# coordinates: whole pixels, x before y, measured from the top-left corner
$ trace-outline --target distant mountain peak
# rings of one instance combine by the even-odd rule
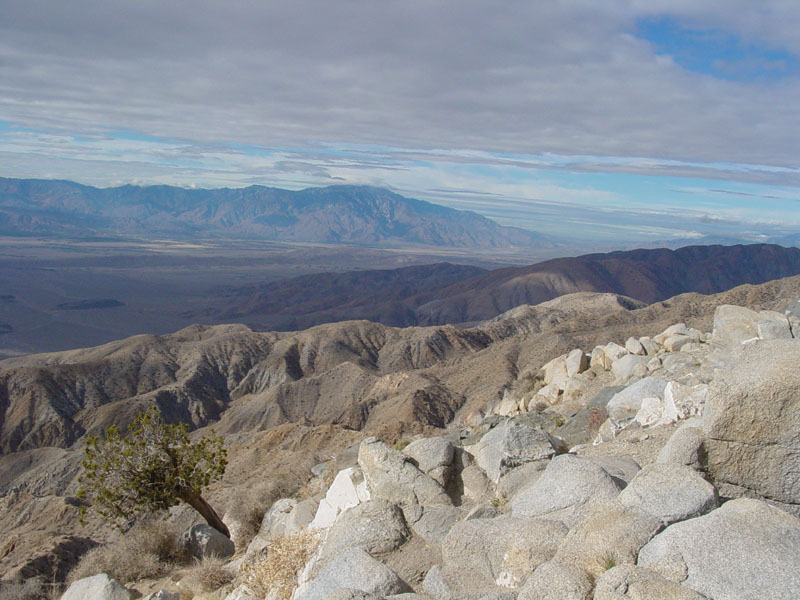
[[[539,234],[516,228],[502,226],[474,212],[457,210],[421,200],[407,198],[391,190],[367,185],[336,185],[293,191],[257,185],[244,188],[194,189],[162,185],[146,186],[127,185],[101,189],[65,181],[0,179],[0,234],[10,235],[71,236],[99,235],[168,236],[175,238],[212,237],[234,239],[388,245],[397,243],[470,248],[553,247],[557,244]]]

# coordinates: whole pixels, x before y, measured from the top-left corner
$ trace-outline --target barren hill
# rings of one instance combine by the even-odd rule
[[[299,475],[370,433],[390,442],[418,432],[432,432],[451,424],[460,424],[471,411],[496,405],[506,391],[558,354],[611,341],[622,343],[631,335],[653,335],[678,321],[709,331],[714,307],[726,303],[773,309],[800,295],[800,276],[757,285],[746,285],[715,295],[685,294],[647,306],[617,295],[582,293],[561,297],[536,306],[520,306],[478,327],[460,330],[450,326],[395,328],[363,321],[328,324],[297,333],[257,333],[242,325],[194,326],[168,336],[139,336],[98,347],[0,361],[0,527],[9,541],[3,548],[2,571],[20,573],[63,573],[88,546],[111,535],[94,520],[86,529],[77,525],[75,494],[83,434],[115,423],[124,424],[147,405],[158,404],[169,419],[189,421],[194,429],[212,426],[226,437],[231,462],[223,481],[211,491],[210,499],[223,508],[230,505],[232,489],[248,490],[271,473],[289,471]]]
[[[525,267],[504,268],[488,272],[473,267],[445,264],[409,267],[403,269],[325,273],[221,290],[216,296],[212,293],[206,308],[190,314],[191,318],[208,323],[234,321],[243,322],[257,329],[296,330],[322,323],[354,319],[365,319],[394,326],[473,323],[492,318],[519,305],[540,303],[559,296],[579,292],[603,292],[619,294],[647,303],[665,299],[685,292],[716,293],[747,283],[757,284],[774,279],[800,274],[800,249],[762,244],[731,246],[690,246],[674,250],[665,249],[624,251],[550,260]]]
[[[454,284],[437,293],[437,297],[417,307],[420,324],[451,323],[466,323],[485,320],[520,304],[536,304],[562,295],[581,291],[617,293],[647,303],[663,300],[685,292],[713,294],[747,283],[756,284],[800,273],[800,249],[764,244],[730,246],[689,246],[675,250],[664,249],[623,251],[550,260],[527,267],[501,269]]]

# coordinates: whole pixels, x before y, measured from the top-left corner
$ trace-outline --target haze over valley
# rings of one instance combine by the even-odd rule
[[[521,304],[536,304],[564,294],[582,291],[619,293],[649,303],[689,291],[715,293],[743,283],[759,283],[800,272],[799,249],[774,245],[718,246],[630,251],[551,259],[583,253],[592,246],[571,245],[545,235],[499,225],[476,214],[409,199],[379,188],[338,186],[294,192],[257,186],[240,190],[187,190],[162,186],[101,189],[64,182],[1,179],[0,184],[0,223],[6,235],[0,238],[0,357],[97,345],[140,333],[167,334],[194,323],[212,324],[242,322],[258,330],[296,330],[327,322],[364,319],[395,326],[478,323]]]

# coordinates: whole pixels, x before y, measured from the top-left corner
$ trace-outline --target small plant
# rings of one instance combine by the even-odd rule
[[[543,376],[529,372],[520,379],[520,385],[522,393],[534,393],[544,386]]]
[[[0,582],[0,600],[37,600],[46,597],[45,585],[39,578],[30,578],[22,582]]]
[[[499,492],[491,501],[492,506],[496,508],[501,508],[507,504],[508,500],[503,492]]]
[[[393,446],[394,450],[401,451],[407,447],[410,443],[410,441],[405,439],[401,439],[396,442]]]
[[[288,600],[297,584],[298,576],[314,552],[319,542],[318,536],[312,532],[305,531],[296,534],[292,534],[281,537],[268,544],[265,557],[243,565],[240,571],[240,578],[258,597],[265,597],[268,593],[272,600]]]
[[[218,557],[213,556],[209,557],[205,557],[201,560],[197,560],[193,566],[186,570],[181,582],[186,584],[195,594],[200,594],[214,591],[224,587],[233,581],[235,574],[232,569],[226,568],[226,562]]]
[[[136,525],[124,536],[114,542],[93,548],[86,553],[68,575],[68,582],[98,574],[105,573],[122,582],[134,581],[145,578],[162,576],[171,570],[174,566],[188,560],[180,546],[178,530],[166,523],[154,521],[147,521]]]
[[[612,551],[607,551],[597,558],[597,569],[602,573],[607,571],[619,565],[617,558]]]
[[[226,453],[221,436],[212,434],[193,443],[189,438],[187,425],[183,423],[175,425],[165,423],[159,409],[154,406],[136,417],[124,437],[114,424],[106,430],[104,439],[88,435],[78,497],[87,499],[95,510],[123,530],[128,523],[138,515],[164,511],[183,501],[197,510],[213,528],[230,537],[230,532],[215,511],[201,496],[202,489],[221,477],[227,464]]]

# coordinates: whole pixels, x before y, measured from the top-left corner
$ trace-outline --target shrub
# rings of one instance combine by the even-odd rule
[[[48,597],[43,582],[37,578],[30,578],[23,582],[0,582],[0,600],[37,600]]]
[[[602,574],[602,573],[611,569],[619,565],[616,555],[611,551],[606,551],[596,559],[595,571],[597,571]]]
[[[87,552],[70,572],[68,578],[70,582],[82,578],[104,573],[123,583],[141,579],[161,576],[170,571],[175,565],[188,560],[179,543],[179,534],[175,528],[164,522],[150,520],[139,524],[117,540],[108,544],[96,547]]]
[[[298,576],[314,552],[319,542],[318,536],[312,532],[305,531],[295,534],[287,535],[270,542],[266,549],[266,556],[243,565],[240,571],[240,578],[257,596],[264,597],[269,593],[272,600],[288,600],[297,584]]]
[[[186,570],[181,582],[189,587],[194,594],[198,594],[215,591],[227,585],[232,582],[234,578],[234,574],[232,570],[227,568],[225,560],[212,556],[210,557],[205,557],[201,560],[196,560],[194,565]]]
[[[401,451],[407,447],[410,443],[410,440],[404,439],[400,439],[402,440],[399,440],[393,444],[393,448],[396,450]]]
[[[127,522],[139,515],[167,510],[183,501],[197,510],[211,526],[230,537],[228,529],[211,506],[202,498],[201,493],[210,483],[221,477],[227,464],[226,453],[221,437],[213,434],[193,442],[189,438],[187,424],[165,424],[158,408],[154,406],[135,418],[124,437],[114,424],[105,431],[105,440],[92,435],[87,436],[83,471],[79,479],[81,486],[77,497],[86,498],[99,514],[115,523],[122,529]]]

